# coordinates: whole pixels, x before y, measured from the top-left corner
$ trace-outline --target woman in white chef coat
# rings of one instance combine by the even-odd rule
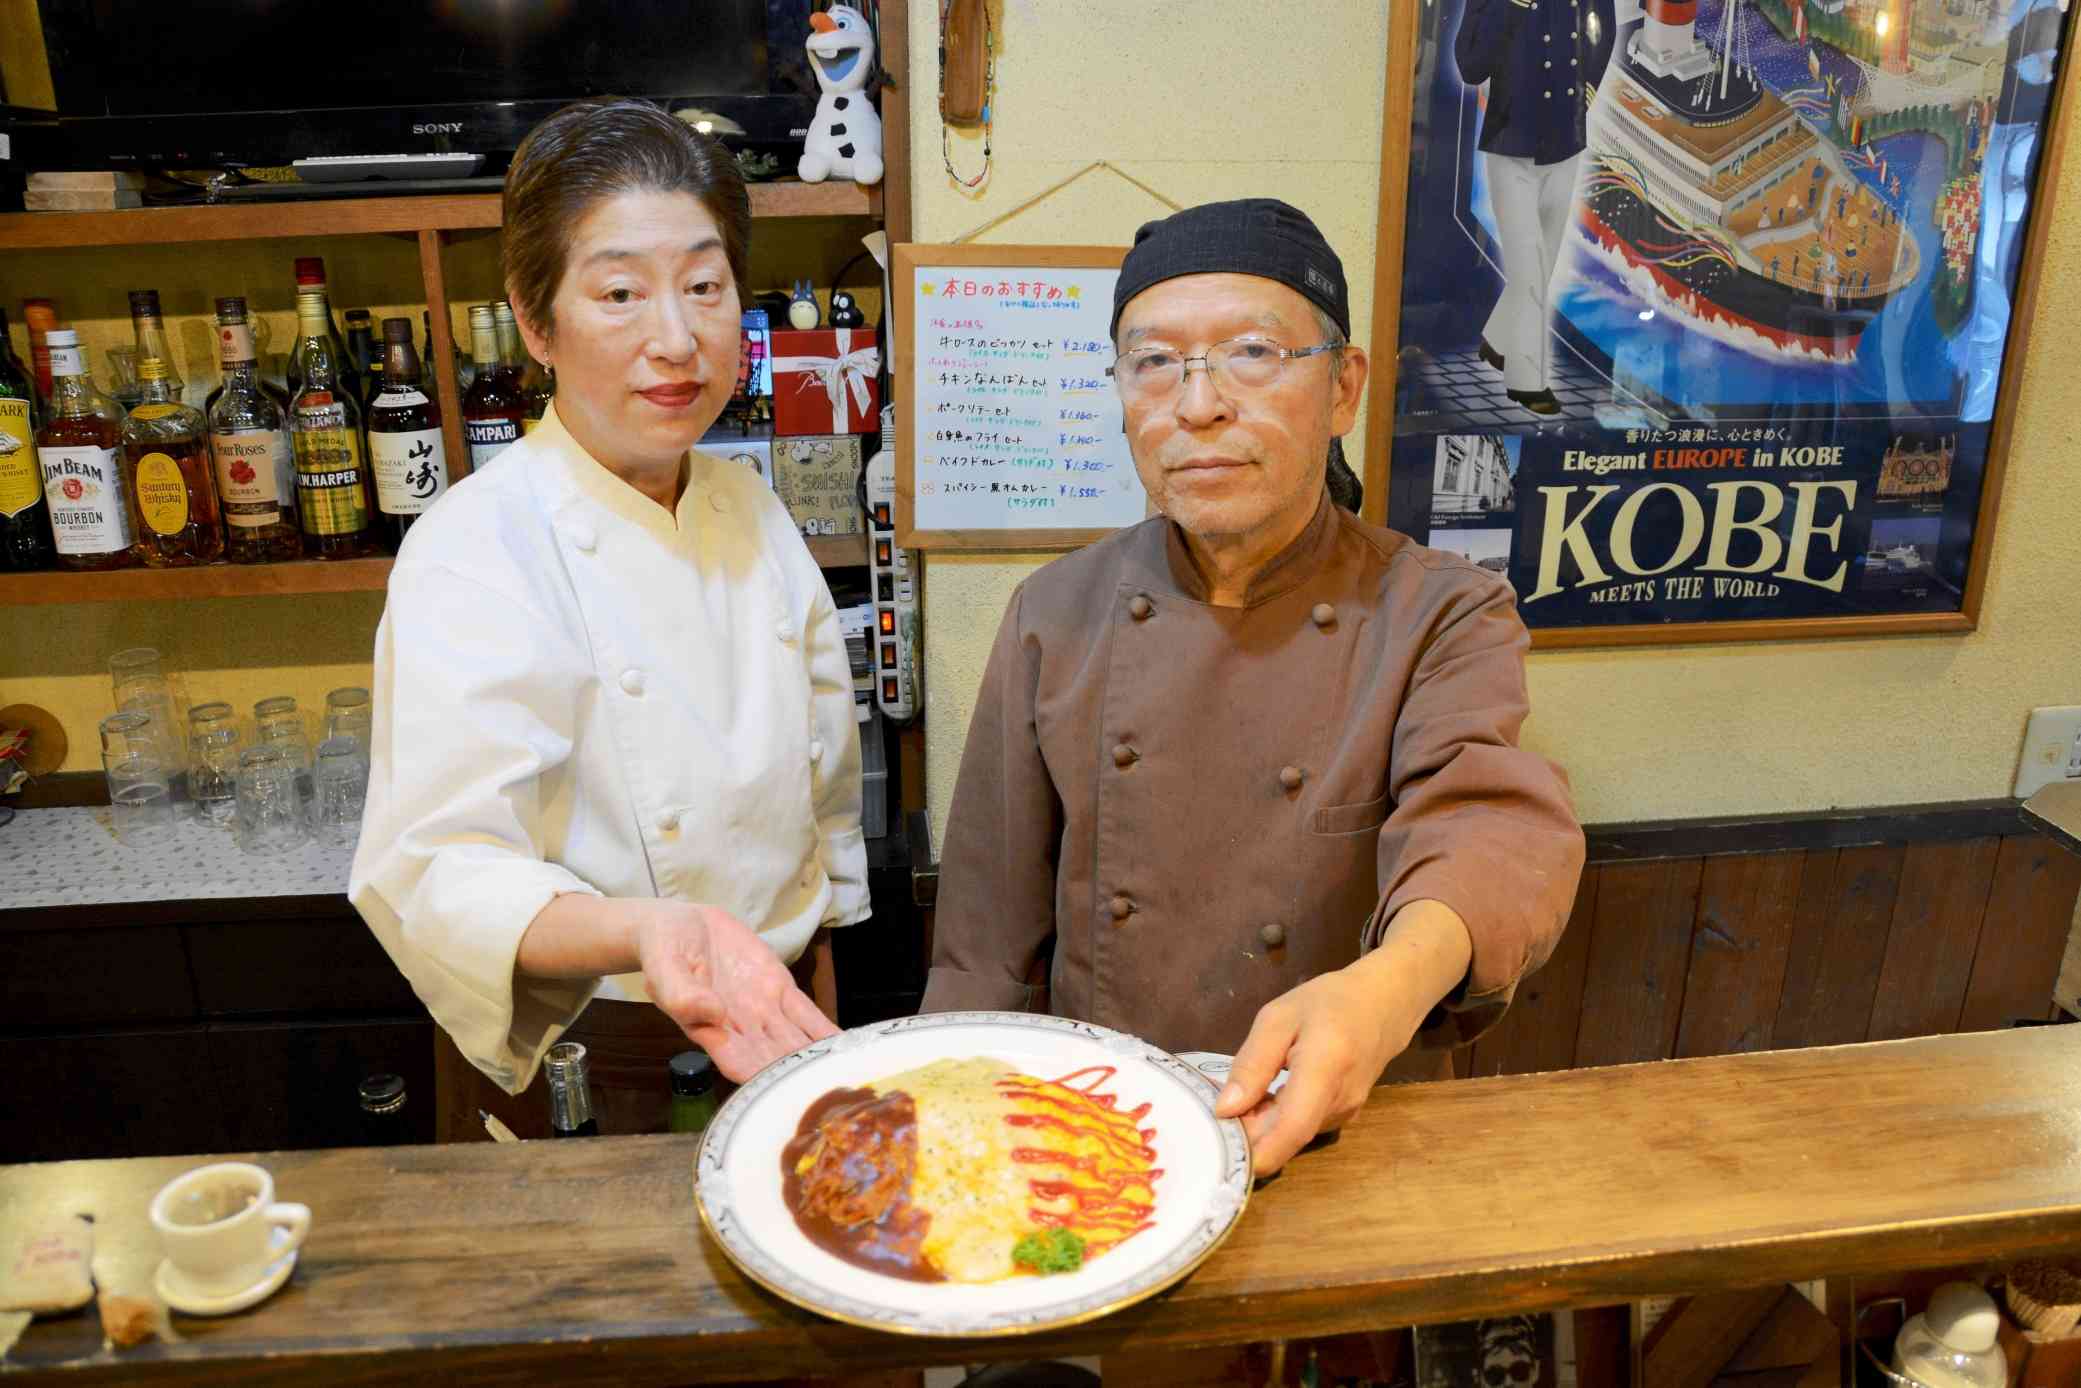
[[[508,1094],[521,1094],[553,1041],[589,1040],[595,1108],[607,1133],[654,1126],[669,1098],[665,1060],[692,1038],[735,1080],[834,1028],[800,987],[821,931],[868,915],[858,747],[849,668],[831,596],[784,508],[755,471],[690,450],[722,412],[735,384],[750,215],[747,190],[723,147],[645,102],[582,102],[552,115],[522,143],[505,181],[503,226],[506,287],[531,353],[554,370],[558,394],[538,427],[455,487],[414,525],[395,565],[377,638],[370,793],[349,889],[354,904],[463,1056]],[[508,1110],[528,1120],[546,1101]]]

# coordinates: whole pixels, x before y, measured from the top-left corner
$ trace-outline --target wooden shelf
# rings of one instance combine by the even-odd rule
[[[0,215],[0,249],[9,250],[180,243],[294,237],[497,229],[502,221],[499,195],[487,193],[136,209],[77,213],[23,213]],[[879,217],[882,206],[882,187],[862,188],[851,182],[750,184],[753,215],[758,218]]]
[[[44,571],[35,573],[0,575],[0,606],[120,601],[138,601],[375,591],[385,588],[393,560],[387,558],[248,564],[221,564],[183,569],[136,568],[103,572]]]
[[[95,602],[173,600],[380,591],[386,587],[393,560],[388,557],[356,560],[214,565],[181,569],[137,568],[104,572],[47,571],[25,574],[0,574],[0,607]],[[813,559],[824,569],[865,564],[864,539],[856,536],[805,539]]]

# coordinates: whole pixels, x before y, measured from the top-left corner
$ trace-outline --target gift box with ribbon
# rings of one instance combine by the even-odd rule
[[[814,330],[775,329],[772,333],[772,360],[774,432],[784,436],[823,435],[869,432],[878,429],[880,353],[873,332],[863,329],[834,328]]]

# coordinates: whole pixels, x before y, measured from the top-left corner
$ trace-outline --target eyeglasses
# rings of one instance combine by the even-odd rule
[[[1158,346],[1137,347],[1119,355],[1107,371],[1124,400],[1164,399],[1182,389],[1190,363],[1199,362],[1209,373],[1217,390],[1225,394],[1235,390],[1259,390],[1274,384],[1290,361],[1333,351],[1344,344],[1331,342],[1304,348],[1287,348],[1269,340],[1245,337],[1215,343],[1202,356],[1187,356],[1173,348]]]

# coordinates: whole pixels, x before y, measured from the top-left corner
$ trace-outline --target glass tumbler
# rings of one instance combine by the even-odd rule
[[[149,715],[135,710],[112,715],[100,723],[101,750],[110,797],[112,825],[117,840],[133,849],[163,845],[171,840],[173,824],[172,796],[168,769],[161,755],[162,740]]]
[[[333,847],[354,847],[358,838],[367,789],[368,765],[356,740],[344,735],[329,737],[318,746],[314,770],[313,833],[320,843]]]
[[[189,715],[189,793],[200,821],[220,827],[230,824],[235,812],[235,786],[242,740],[236,714],[229,703],[219,701],[195,706]]]
[[[348,736],[355,740],[365,763],[369,757],[372,725],[372,708],[368,689],[359,687],[343,687],[327,694],[323,737]]]
[[[112,693],[117,712],[143,712],[152,718],[160,746],[160,760],[168,768],[172,783],[180,780],[185,772],[187,748],[182,743],[177,693],[160,651],[152,647],[132,647],[117,652],[109,658]]]
[[[303,843],[309,835],[309,825],[297,787],[298,763],[280,743],[264,743],[241,751],[235,790],[234,836],[240,848],[250,854],[263,855],[289,852]]]

